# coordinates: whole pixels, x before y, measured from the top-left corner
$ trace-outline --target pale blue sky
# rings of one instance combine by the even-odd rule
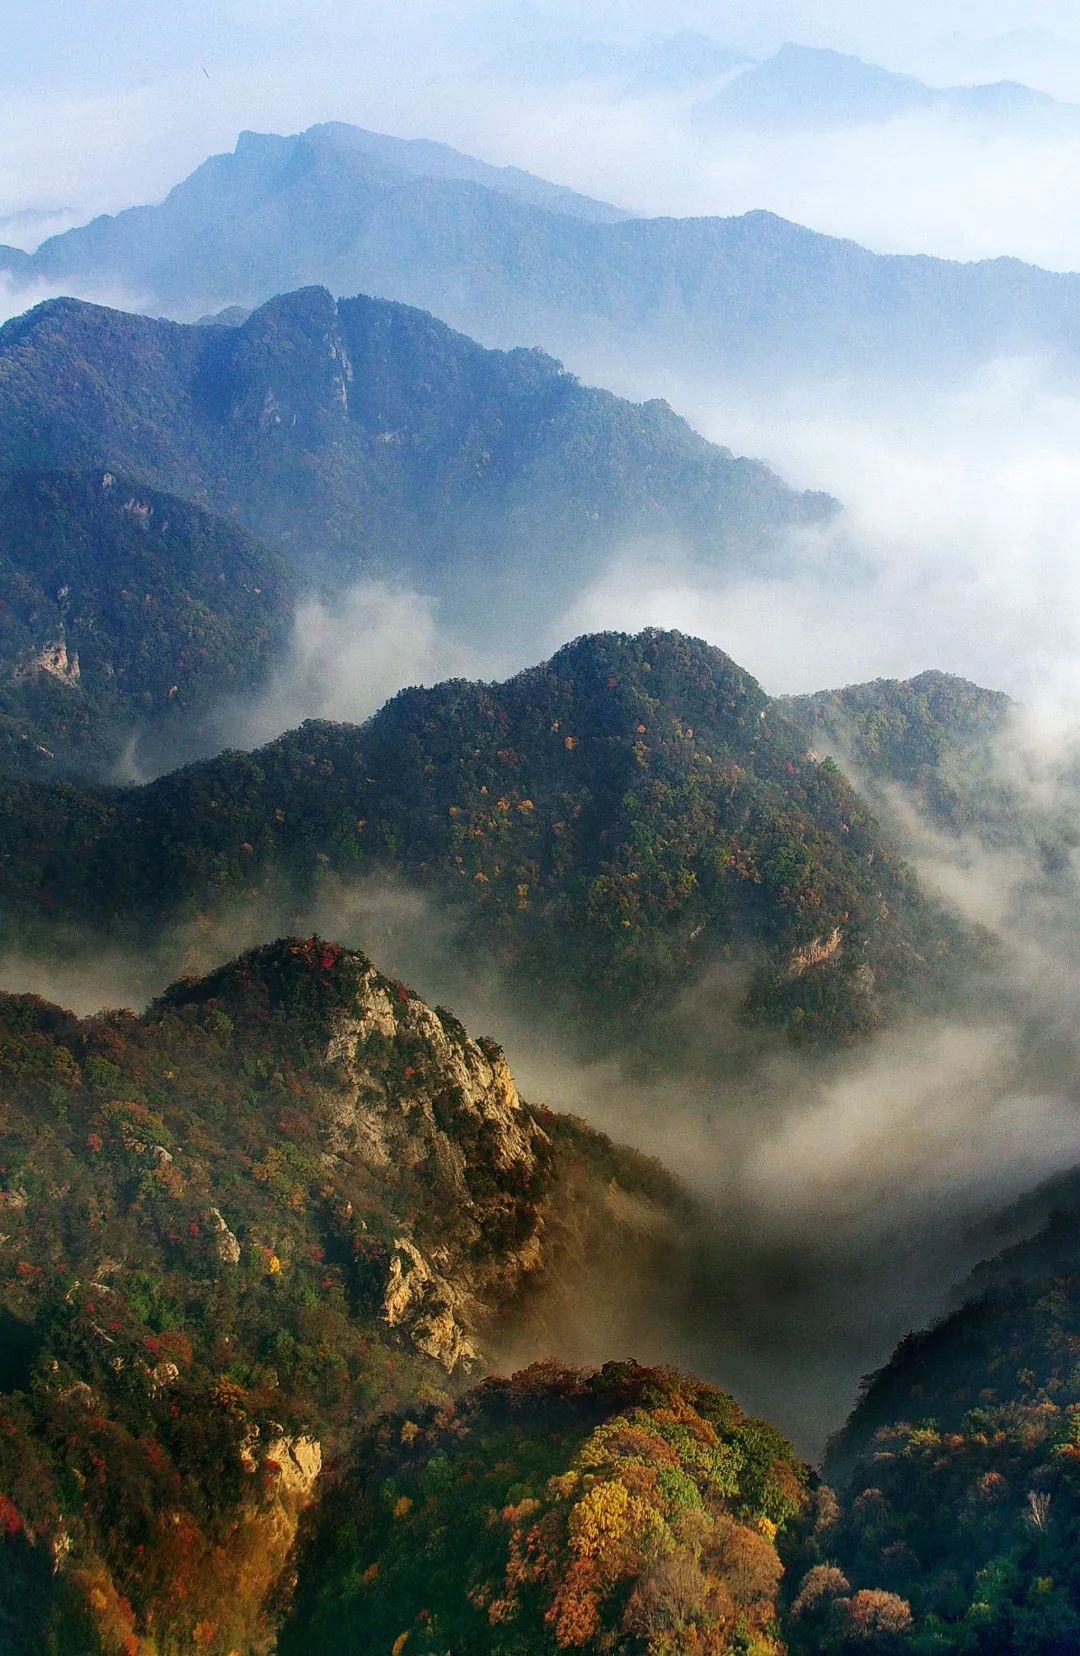
[[[786,39],[836,46],[933,79],[994,79],[1007,72],[1080,100],[1080,55],[1039,40],[1032,30],[1080,31],[1075,0],[838,0],[513,0],[401,0],[393,7],[364,0],[0,0],[0,238],[30,243],[32,230],[5,221],[25,209],[68,210],[71,221],[161,195],[209,153],[231,147],[241,127],[291,132],[319,120],[342,119],[407,136],[435,136],[496,161],[513,162],[645,211],[722,212],[759,204],[872,241],[876,222],[834,211],[840,193],[863,191],[869,207],[882,188],[858,175],[879,158],[821,158],[822,175],[801,192],[798,157],[714,186],[705,168],[678,151],[660,111],[629,111],[620,126],[609,111],[566,104],[525,110],[494,88],[474,88],[470,72],[500,46],[559,32],[574,37],[640,38],[690,26],[763,56]],[[1052,227],[1074,217],[1055,196],[1030,235],[1019,221],[985,246],[961,226],[955,251],[1015,250],[1048,263],[1060,260]],[[952,249],[947,206],[909,224],[896,218],[896,244]],[[961,167],[960,207],[971,216],[981,197]],[[918,206],[918,195],[898,176],[895,186],[909,206]],[[994,39],[1019,27],[1027,32],[1008,46]],[[1016,215],[1028,211],[1018,184]],[[770,184],[792,184],[772,199]]]
[[[392,8],[359,0],[151,0],[4,0],[0,30],[0,87],[10,92],[50,91],[67,94],[114,92],[170,77],[178,68],[212,66],[225,70],[245,61],[274,58],[285,73],[291,57],[344,45],[349,52],[369,41],[388,45],[395,35],[444,51],[457,38],[461,44],[534,35],[556,29],[583,34],[645,34],[692,26],[719,39],[755,40],[764,49],[787,38],[813,40],[896,60],[931,56],[938,42],[955,31],[980,39],[1011,30],[1045,28],[1080,37],[1075,0],[909,0],[900,8],[889,0],[776,0],[761,5],[737,0],[543,0],[503,5],[404,0]]]

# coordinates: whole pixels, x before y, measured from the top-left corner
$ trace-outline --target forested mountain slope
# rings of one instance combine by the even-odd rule
[[[0,486],[0,760],[6,769],[100,769],[115,761],[124,745],[139,732],[166,741],[181,729],[193,740],[199,723],[225,697],[251,695],[286,649],[298,582],[281,557],[226,518],[108,471],[88,473],[38,472],[16,474]]]
[[[106,469],[140,487],[165,490],[239,522],[287,556],[301,581],[337,583],[375,576],[420,587],[477,630],[498,613],[503,633],[549,620],[627,544],[671,546],[710,569],[790,567],[792,532],[829,520],[836,504],[823,495],[792,493],[763,465],[707,443],[660,401],[638,406],[582,385],[551,359],[535,351],[489,352],[418,311],[366,298],[338,301],[316,287],[274,299],[239,326],[183,326],[70,301],[47,302],[0,330],[0,472]]]
[[[742,1413],[729,1395],[671,1372],[612,1361],[594,1374],[543,1364],[507,1380],[487,1381],[452,1408],[394,1419],[372,1434],[327,1500],[297,1561],[300,1591],[279,1644],[281,1655],[393,1648],[437,1656],[449,1650],[481,1656],[545,1656],[566,1650],[693,1656],[777,1651],[777,1587],[782,1573],[773,1537],[807,1503],[807,1475],[778,1431]]]
[[[600,1233],[645,1279],[671,1269],[692,1209],[659,1168],[547,1110],[542,1123],[521,1100],[495,1043],[471,1040],[449,1012],[432,1010],[357,955],[310,937],[257,949],[204,980],[179,982],[141,1016],[121,1012],[83,1021],[32,997],[0,996],[0,1645],[14,1656],[258,1652],[271,1646],[267,1602],[323,1463],[384,1408],[440,1402],[488,1363],[501,1325],[527,1316],[529,1298],[552,1279],[571,1297],[586,1262],[595,1277]]]
[[[1009,818],[1023,817],[1023,805],[1005,788],[998,747],[1017,708],[1008,696],[946,673],[927,671],[907,681],[883,680],[780,700],[786,713],[805,733],[812,746],[833,754],[875,790],[901,787],[913,796],[935,822],[954,831],[973,829],[990,834],[996,823],[1007,835]],[[1022,825],[1014,819],[1013,831]]]
[[[818,1539],[833,1573],[815,1578],[792,1625],[810,1637],[806,1644],[793,1637],[792,1650],[832,1650],[827,1629],[836,1622],[829,1601],[849,1589],[870,1586],[899,1594],[911,1607],[911,1627],[904,1649],[950,1653],[1030,1652],[1035,1656],[1062,1656],[1080,1643],[1080,1573],[1076,1565],[1080,1528],[1080,1374],[1076,1365],[1080,1309],[1080,1232],[1074,1180],[1061,1192],[1062,1208],[1044,1230],[977,1274],[972,1298],[934,1328],[903,1340],[890,1362],[869,1380],[851,1419],[832,1447],[825,1470],[840,1498],[840,1509],[829,1535]]]
[[[401,693],[362,727],[311,722],[253,754],[227,753],[135,789],[109,791],[8,782],[0,792],[8,854],[0,868],[7,944],[34,949],[77,946],[81,934],[153,946],[180,919],[209,936],[248,905],[278,903],[286,916],[334,898],[366,875],[391,876],[426,894],[452,927],[462,956],[498,966],[537,1016],[547,1012],[600,1040],[639,1039],[650,1030],[649,1012],[669,1007],[711,967],[732,966],[744,1017],[786,1025],[794,1035],[845,1037],[874,1026],[890,1008],[941,984],[953,963],[971,958],[972,938],[924,896],[838,768],[805,756],[805,741],[752,679],[718,650],[675,632],[587,636],[501,686],[455,682]]]
[[[951,840],[961,858],[984,851],[1020,857],[1007,877],[1015,881],[1023,872],[1041,888],[1044,905],[1040,924],[1047,937],[1049,916],[1072,913],[1075,901],[1072,861],[1078,841],[1077,802],[1080,797],[1080,769],[1072,740],[1063,729],[1045,739],[1038,717],[1004,695],[942,672],[927,672],[907,681],[884,680],[780,700],[786,714],[803,730],[814,751],[831,754],[852,775],[896,837],[914,853],[949,855]],[[1026,904],[1034,902],[1034,885],[1030,886]]]

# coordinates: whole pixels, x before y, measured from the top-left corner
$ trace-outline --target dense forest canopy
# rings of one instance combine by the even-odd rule
[[[14,781],[0,789],[11,856],[0,871],[10,946],[42,948],[74,928],[148,943],[170,921],[196,922],[206,934],[246,903],[275,902],[303,910],[340,883],[378,874],[402,877],[452,914],[464,950],[497,966],[534,1005],[580,1031],[598,1014],[597,1032],[625,1039],[648,1008],[662,1009],[711,964],[736,959],[751,969],[741,1000],[745,1016],[808,1038],[848,1039],[947,979],[953,960],[971,959],[974,936],[926,897],[836,766],[807,755],[803,739],[754,681],[719,651],[674,633],[586,637],[503,685],[449,684],[401,693],[363,727],[309,723],[254,754],[226,754],[136,789],[107,791]]]
[[[200,721],[217,712],[223,699],[252,694],[265,680],[287,646],[298,581],[282,559],[235,524],[177,498],[131,482],[107,470],[90,473],[37,472],[13,476],[0,491],[0,765],[40,773],[72,768],[85,774],[108,770],[137,731],[168,743],[176,731],[193,742]]]

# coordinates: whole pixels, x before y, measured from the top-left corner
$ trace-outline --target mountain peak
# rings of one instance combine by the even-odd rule
[[[302,326],[331,325],[337,316],[338,302],[328,288],[321,284],[309,284],[271,297],[250,313],[250,319],[257,327],[260,323],[273,322],[282,317],[294,320]]]
[[[364,954],[313,935],[304,937],[288,936],[252,948],[206,975],[182,978],[165,990],[154,1004],[160,1010],[224,1005],[238,1010],[262,1008],[271,1013],[295,1011],[299,991],[310,988],[318,1004],[327,1009],[339,1008],[355,1000],[359,992],[386,986]],[[413,997],[402,985],[394,986],[403,1003]]]
[[[634,634],[616,631],[597,632],[580,636],[557,651],[547,666],[558,673],[567,669],[576,674],[595,674],[598,670],[613,671],[621,667],[633,673],[640,671],[657,674],[657,688],[674,673],[681,692],[688,679],[736,682],[739,692],[751,691],[765,699],[759,685],[722,650],[702,639],[675,629],[648,627]]]
[[[295,138],[243,128],[237,137],[233,152],[236,157],[243,158],[253,155],[278,154],[284,147],[295,144]]]
[[[0,1199],[6,1267],[0,1314],[4,1475],[0,1509],[3,1647],[8,1651],[200,1648],[216,1652],[270,1648],[263,1606],[313,1494],[324,1442],[345,1453],[358,1430],[401,1399],[441,1403],[504,1333],[534,1348],[531,1318],[536,1294],[594,1274],[605,1247],[625,1266],[628,1247],[652,1281],[671,1263],[663,1237],[638,1234],[644,1193],[662,1228],[689,1214],[677,1187],[581,1125],[546,1112],[549,1134],[520,1101],[498,1050],[377,973],[364,957],[316,938],[286,938],[170,992],[140,1017],[127,1011],[78,1021],[28,997],[0,996],[5,1085]],[[94,1499],[70,1516],[71,1466],[95,1468]],[[311,989],[339,1014],[329,1037]]]
[[[310,285],[270,298],[235,328],[193,326],[112,312],[67,299],[10,324],[0,335],[0,472],[102,468],[197,501],[243,525],[291,558],[310,585],[315,563],[341,586],[362,578],[392,579],[442,600],[450,614],[497,623],[503,648],[516,615],[528,624],[544,605],[555,613],[625,544],[666,538],[699,554],[706,566],[789,561],[789,529],[833,516],[835,502],[789,491],[764,465],[712,446],[669,410],[634,404],[585,385],[537,348],[490,351],[420,309],[367,297],[336,300],[325,285]]]

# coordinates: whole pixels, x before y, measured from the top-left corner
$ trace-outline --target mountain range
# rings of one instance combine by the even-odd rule
[[[971,960],[976,941],[923,894],[837,767],[807,756],[805,740],[751,678],[719,651],[677,633],[588,636],[503,685],[453,683],[401,693],[362,727],[310,722],[253,754],[228,753],[127,791],[14,781],[0,784],[8,854],[0,868],[5,945],[14,948],[137,946],[144,952],[189,929],[228,936],[245,909],[279,917],[339,906],[356,882],[391,879],[423,893],[452,924],[454,954],[503,974],[534,1022],[552,1018],[574,1039],[607,1046],[667,1038],[661,1014],[726,961],[739,963],[737,999],[744,1020],[786,1026],[795,1038],[847,1039],[946,981],[952,961]],[[708,989],[715,1016],[731,1015],[730,987]]]
[[[966,265],[938,259],[875,253],[758,211],[733,218],[631,219],[549,193],[494,187],[482,164],[437,153],[430,175],[375,161],[371,135],[359,134],[360,150],[336,128],[314,128],[294,138],[244,134],[233,154],[212,158],[157,206],[137,209],[52,238],[31,255],[10,251],[0,256],[12,284],[129,293],[134,306],[195,319],[233,304],[250,308],[289,288],[318,283],[337,295],[363,292],[425,308],[491,346],[538,345],[592,371],[603,363],[640,385],[661,374],[763,386],[847,375],[872,379],[948,378],[1004,353],[1033,352],[1071,363],[1080,337],[1080,279],[1001,259]],[[422,145],[414,164],[429,165]]]
[[[336,302],[325,289],[309,288],[274,299],[237,327],[179,325],[69,301],[49,301],[0,329],[0,475],[60,470],[105,470],[235,519],[284,552],[309,585],[376,577],[402,579],[463,609],[509,596],[547,606],[564,603],[627,542],[669,537],[706,564],[783,559],[785,533],[828,520],[836,505],[824,495],[794,495],[766,467],[705,442],[662,401],[636,405],[586,387],[539,351],[489,352],[420,312],[365,297]]]
[[[986,134],[1067,137],[1077,132],[1080,108],[1012,78],[973,84],[937,85],[883,67],[846,52],[789,41],[767,57],[686,31],[631,45],[613,41],[572,39],[538,40],[507,48],[483,64],[483,73],[492,81],[536,90],[597,88],[618,98],[650,98],[697,93],[689,108],[690,119],[702,130],[737,135],[824,132],[878,125],[913,114],[935,113]],[[1069,54],[1069,42],[1049,40],[1042,44],[1052,54]],[[1016,61],[1016,49],[1003,51],[1003,61]]]
[[[112,287],[188,322],[53,298],[0,328],[0,972],[94,1006],[87,1017],[29,993],[0,993],[0,1650],[16,1656],[279,1656],[352,1650],[402,1656],[1071,1656],[1080,1646],[1080,1174],[1070,1169],[1077,767],[1063,746],[1046,776],[1012,763],[1021,714],[1009,697],[939,671],[775,699],[721,649],[673,630],[589,633],[549,652],[580,598],[611,568],[783,577],[824,545],[850,575],[837,502],[705,441],[660,400],[635,404],[585,385],[536,345],[768,387],[821,374],[950,376],[1005,350],[1036,349],[1074,365],[1080,280],[1019,266],[884,258],[772,218],[650,220],[450,149],[328,123],[292,137],[250,134],[151,206],[0,256],[11,283]],[[599,48],[585,68],[620,94],[694,99],[719,136],[875,122],[926,109],[1000,129],[1069,115],[1022,87],[935,89],[835,54],[788,47],[764,64],[679,36],[641,48]],[[359,626],[377,588],[491,659],[540,665],[401,690],[360,724],[310,720],[249,751],[221,745],[231,716],[276,695],[305,605]],[[811,1418],[824,1386],[785,1355],[906,1323],[892,1257],[917,1252],[924,1278],[963,1226],[964,1280],[910,1285],[910,1298],[946,1311],[867,1376],[818,1473],[725,1386],[771,1354],[794,1391],[784,1419]],[[441,1001],[494,1006],[551,1091],[550,1104],[521,1096],[496,1038],[471,1033]],[[906,857],[958,856],[1002,917],[984,931]],[[838,1221],[847,1303],[809,1337],[819,1232]],[[571,1091],[686,1169],[695,1187],[563,1109]],[[866,1223],[896,1157],[914,1173]],[[98,1010],[117,980],[142,1010]],[[947,1164],[922,1178],[910,1136]],[[556,52],[524,74],[547,84],[562,74]],[[414,948],[431,1003],[404,982]],[[705,1379],[657,1364],[690,1351]]]
[[[235,326],[174,324],[69,301],[51,301],[0,328],[0,745],[9,766],[105,773],[134,736],[143,750],[185,754],[214,747],[211,714],[253,691],[284,665],[297,601],[374,582],[436,602],[442,628],[501,653],[531,652],[616,557],[630,555],[692,566],[713,581],[734,570],[797,568],[802,537],[828,525],[838,508],[827,495],[792,492],[765,466],[705,442],[662,401],[636,405],[583,385],[540,351],[489,352],[421,312],[373,299],[336,301],[322,288],[278,297]]]

